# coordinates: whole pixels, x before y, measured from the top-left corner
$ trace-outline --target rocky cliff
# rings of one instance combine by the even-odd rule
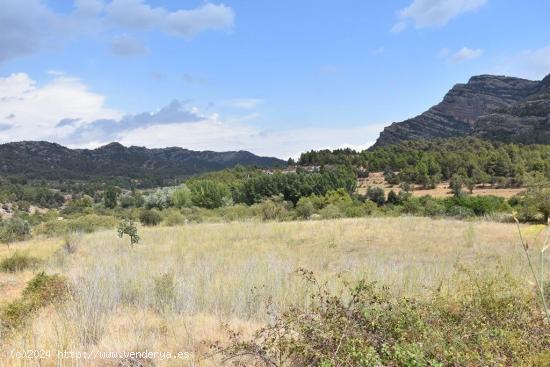
[[[548,114],[544,115],[549,107],[550,101],[548,92],[549,76],[540,82],[505,76],[482,75],[473,77],[465,84],[457,84],[448,92],[440,103],[420,115],[402,122],[394,123],[384,129],[374,147],[410,140],[456,137],[466,135],[473,135],[490,139],[509,141],[534,142],[548,142]],[[533,134],[543,141],[532,141]]]

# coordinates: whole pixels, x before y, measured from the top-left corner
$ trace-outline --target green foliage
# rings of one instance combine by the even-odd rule
[[[464,184],[464,178],[458,174],[454,174],[451,178],[449,185],[454,196],[457,197],[461,196],[463,194],[462,189],[462,188]]]
[[[0,271],[5,272],[13,273],[24,270],[33,268],[40,263],[39,259],[28,255],[28,254],[16,251],[11,255],[4,258],[0,262]]]
[[[192,194],[190,189],[184,184],[179,185],[173,192],[171,198],[173,205],[178,208],[191,207],[193,203],[192,200]]]
[[[266,200],[259,204],[255,204],[255,209],[262,220],[266,221],[273,220],[283,220],[287,218],[288,212],[288,205],[281,196],[275,196]]]
[[[84,215],[73,219],[61,220],[54,219],[40,224],[34,227],[33,232],[36,235],[43,235],[49,237],[64,236],[62,235],[73,233],[90,233],[98,230],[114,228],[118,223],[117,219],[111,216],[92,214]]]
[[[50,304],[62,301],[68,295],[68,286],[65,278],[59,275],[46,275],[43,271],[34,277],[27,285],[22,294],[22,297],[6,305],[2,310],[0,314],[0,324],[1,328],[11,330],[17,328],[30,320],[37,311]]]
[[[154,210],[146,209],[142,210],[139,216],[140,223],[146,226],[155,226],[159,224],[162,220],[162,218],[158,211]]]
[[[8,244],[18,241],[22,241],[27,239],[31,237],[31,228],[30,224],[26,221],[17,217],[13,217],[6,220],[0,221],[0,242]]]
[[[366,194],[367,198],[375,203],[379,206],[380,206],[384,205],[385,201],[385,194],[383,189],[379,187],[369,187]]]
[[[317,282],[310,271],[301,270],[304,279],[311,284],[312,295],[307,307],[294,306],[277,315],[273,322],[257,331],[250,340],[237,333],[230,333],[229,342],[217,347],[218,352],[237,365],[272,366],[402,366],[473,366],[490,365],[509,366],[514,365],[537,366],[549,357],[547,351],[550,346],[550,336],[533,299],[523,292],[505,272],[494,276],[466,272],[465,280],[457,279],[458,289],[452,293],[438,290],[422,299],[417,299],[393,296],[386,288],[364,280],[354,284],[348,284],[345,293],[333,293],[328,286]]]
[[[319,165],[342,164],[358,167],[368,167],[369,172],[383,171],[389,183],[397,184],[399,180],[423,185],[427,187],[432,187],[442,179],[448,180],[455,174],[472,179],[475,184],[489,183],[493,182],[503,186],[518,185],[523,175],[530,172],[538,172],[550,178],[550,145],[532,145],[508,144],[486,141],[470,137],[463,138],[410,141],[360,152],[339,149],[332,151],[326,150],[305,152],[301,156],[298,164],[307,165]],[[392,172],[396,171],[400,172],[397,178]]]
[[[137,228],[131,219],[123,219],[119,224],[117,228],[117,233],[119,237],[119,238],[123,238],[124,235],[128,235],[132,247],[135,244],[139,243],[140,238],[138,234]]]
[[[192,202],[195,206],[211,209],[222,207],[227,202],[228,198],[231,198],[231,194],[227,186],[221,182],[210,180],[200,180],[189,183],[189,187],[191,191],[191,196]]]
[[[115,208],[117,205],[117,192],[114,187],[109,187],[105,190],[103,199],[104,201],[104,206],[111,209]]]
[[[314,212],[315,209],[312,200],[308,197],[301,197],[297,203],[295,208],[297,217],[301,219],[309,219]]]
[[[164,224],[168,226],[176,226],[184,224],[186,220],[185,216],[180,212],[175,210],[170,210],[165,216],[164,220]]]
[[[522,195],[524,209],[524,211],[532,210],[534,209],[541,214],[545,223],[548,222],[550,215],[550,181],[540,175],[535,175],[528,178],[527,184],[528,188]]]
[[[165,188],[160,188],[151,193],[144,197],[144,205],[147,209],[151,209],[155,208],[160,210],[168,208],[172,205],[172,199],[174,188],[170,187],[163,187]]]

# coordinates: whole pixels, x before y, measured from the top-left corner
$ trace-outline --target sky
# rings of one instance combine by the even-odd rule
[[[550,73],[550,0],[404,0],[386,1],[364,0],[226,0],[219,2],[184,0],[0,0],[0,143],[25,140],[46,140],[77,148],[94,148],[116,140],[126,146],[166,147],[177,146],[195,150],[247,150],[257,154],[283,158],[296,157],[306,150],[349,147],[363,150],[373,143],[384,126],[415,116],[437,103],[454,84],[467,82],[471,76],[481,74],[509,75],[537,80]]]

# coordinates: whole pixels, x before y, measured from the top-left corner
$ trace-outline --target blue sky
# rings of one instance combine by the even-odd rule
[[[49,140],[75,147],[95,147],[116,140],[124,144],[154,147],[177,146],[200,150],[249,150],[255,153],[285,158],[310,149],[345,147],[365,148],[375,140],[383,126],[411,117],[436,104],[455,83],[466,82],[472,75],[488,73],[539,79],[550,72],[550,2],[546,0],[490,0],[302,1],[228,0],[223,2],[140,0],[0,0],[0,142],[24,140]]]

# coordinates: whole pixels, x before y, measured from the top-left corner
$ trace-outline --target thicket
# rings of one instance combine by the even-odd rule
[[[465,138],[411,141],[359,152],[349,149],[310,151],[302,154],[299,160],[299,165],[345,165],[356,168],[361,167],[371,172],[384,172],[387,181],[393,184],[404,182],[414,183],[429,187],[433,186],[442,180],[450,180],[454,175],[461,176],[465,185],[480,184],[491,184],[495,186],[518,186],[522,184],[526,173],[538,172],[550,179],[550,145],[527,145],[492,142],[470,137]]]
[[[229,343],[214,343],[213,348],[223,359],[239,366],[269,366],[273,367],[314,366],[330,367],[343,366],[481,366],[489,365],[510,366],[545,366],[550,364],[550,326],[545,324],[535,299],[506,272],[489,275],[466,271],[467,278],[457,279],[457,290],[449,291],[439,287],[429,296],[422,299],[395,296],[384,286],[365,280],[346,285],[346,291],[335,293],[325,284],[320,284],[309,271],[301,270],[301,274],[311,286],[312,295],[308,307],[292,306],[282,313],[272,315],[275,321],[260,329],[249,340],[237,332],[229,330]]]

